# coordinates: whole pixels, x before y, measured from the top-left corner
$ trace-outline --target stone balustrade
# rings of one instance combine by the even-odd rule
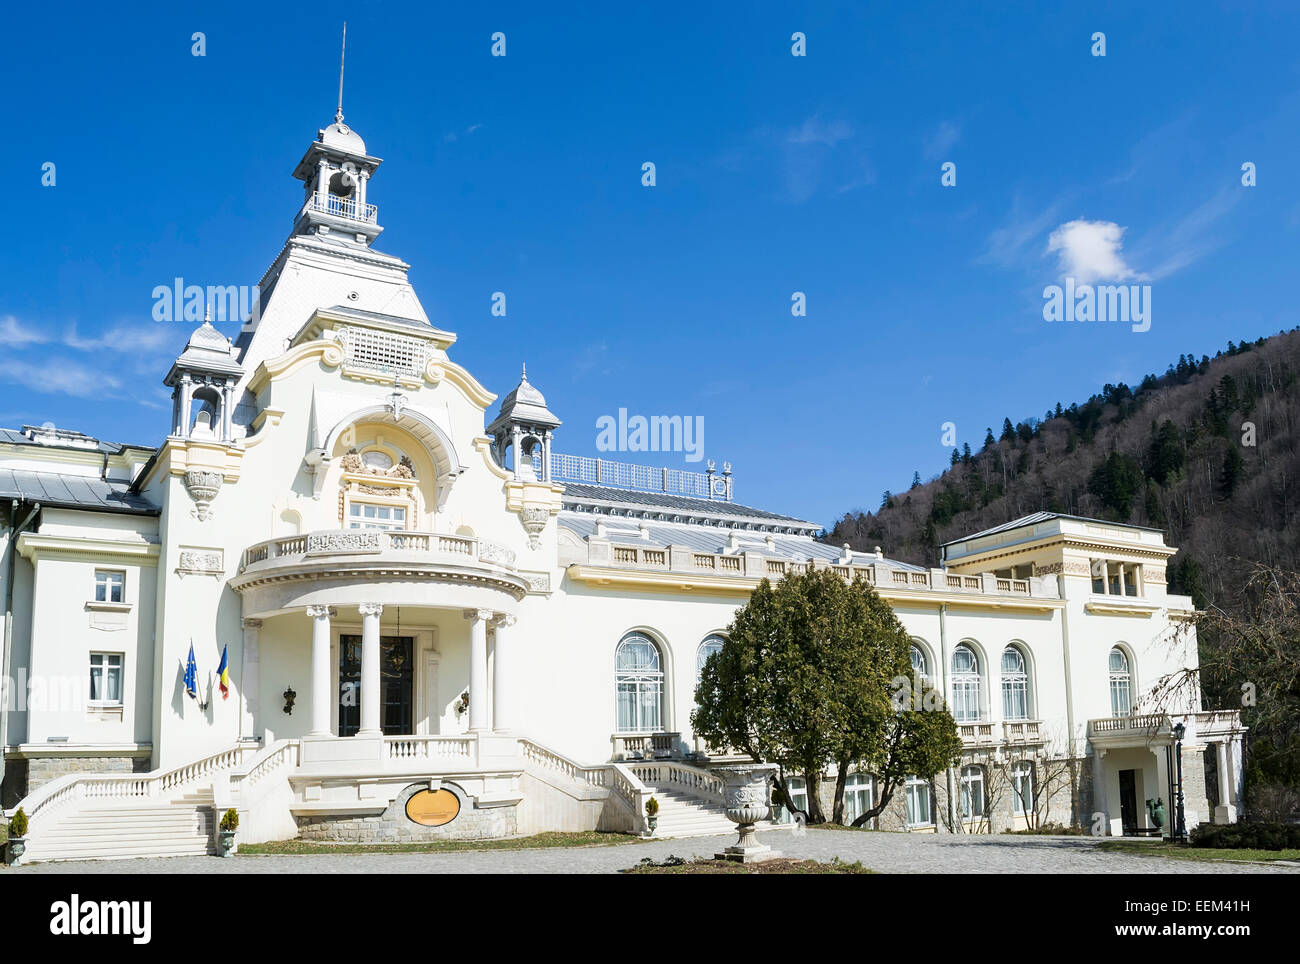
[[[305,559],[335,555],[361,556],[406,553],[435,560],[446,560],[487,564],[511,570],[515,569],[515,554],[513,550],[489,540],[438,533],[397,530],[357,529],[323,530],[268,540],[251,545],[242,555],[240,572],[251,566],[276,560]]]
[[[1059,598],[1055,578],[1018,579],[1000,578],[991,573],[960,574],[941,569],[915,570],[897,568],[881,563],[847,564],[819,559],[804,561],[774,558],[761,552],[708,553],[681,546],[655,547],[597,541],[587,543],[587,565],[670,573],[689,573],[777,580],[788,574],[802,574],[810,569],[830,569],[850,581],[859,577],[881,590],[912,590],[970,594],[994,594],[1028,597]]]

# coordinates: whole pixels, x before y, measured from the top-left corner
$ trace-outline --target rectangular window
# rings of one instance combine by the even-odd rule
[[[1023,677],[1016,677],[1003,680],[1003,715],[1006,720],[1015,721],[1028,719],[1027,680]]]
[[[1130,681],[1128,677],[1115,675],[1110,679],[1110,686],[1112,709],[1112,715],[1116,717],[1129,716],[1131,712],[1131,704]]]
[[[123,658],[122,654],[90,653],[90,702],[99,705],[122,705],[122,686]]]
[[[954,719],[958,722],[978,722],[980,718],[980,688],[978,678],[969,679],[955,678],[952,683],[953,691],[952,711]]]
[[[984,780],[983,768],[976,766],[963,768],[961,776],[961,805],[962,815],[965,820],[971,820],[983,817],[985,813]]]
[[[806,783],[802,778],[792,777],[786,779],[791,800],[797,810],[807,811],[807,796]],[[779,797],[774,795],[774,822],[788,824],[793,821],[793,817],[779,801]]]
[[[406,526],[406,508],[402,506],[394,506],[353,501],[349,503],[349,528],[358,529],[404,530]]]
[[[1014,764],[1012,771],[1013,807],[1013,814],[1017,816],[1025,816],[1033,813],[1035,804],[1034,799],[1033,770],[1032,764],[1025,762]]]
[[[844,822],[850,825],[860,816],[870,810],[873,805],[873,780],[871,776],[863,774],[852,774],[847,778],[844,797]]]
[[[105,570],[95,570],[95,591],[94,602],[122,603],[124,599],[124,589],[125,573],[121,571]]]
[[[926,781],[913,777],[906,781],[906,820],[909,827],[929,826],[933,823],[931,813],[931,797],[929,785]]]

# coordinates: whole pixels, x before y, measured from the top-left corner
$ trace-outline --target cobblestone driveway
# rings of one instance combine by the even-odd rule
[[[859,861],[877,871],[897,873],[1060,873],[1083,874],[1124,873],[1164,874],[1175,873],[1300,873],[1300,868],[1161,859],[1100,852],[1093,837],[1056,837],[915,835],[900,833],[811,830],[798,837],[788,832],[768,832],[762,838],[788,856]],[[460,873],[605,873],[627,868],[647,856],[659,860],[669,856],[708,856],[734,841],[734,836],[655,841],[621,846],[427,854],[397,854],[250,856],[223,860],[211,857],[193,857],[52,863],[0,870],[0,875],[38,873],[76,874],[171,873]]]

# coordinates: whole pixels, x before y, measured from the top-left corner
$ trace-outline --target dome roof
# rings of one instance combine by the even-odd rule
[[[527,380],[526,368],[522,371],[520,384],[503,399],[498,416],[488,430],[492,433],[497,427],[511,423],[518,423],[538,426],[555,427],[561,424],[559,419],[548,409],[543,394]]]
[[[319,140],[328,147],[353,154],[366,155],[366,149],[365,142],[357,132],[344,123],[341,114],[336,116],[335,122],[322,130],[319,135]]]

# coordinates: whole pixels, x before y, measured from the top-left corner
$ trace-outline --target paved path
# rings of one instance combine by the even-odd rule
[[[1300,873],[1300,868],[1153,858],[1101,852],[1091,837],[960,836],[821,830],[811,830],[799,835],[786,831],[764,833],[761,838],[790,857],[857,860],[876,871],[898,873],[1064,873],[1077,874]],[[734,841],[734,835],[657,841],[616,846],[481,852],[278,856],[242,856],[224,860],[212,857],[188,857],[48,863],[0,870],[0,879],[9,874],[294,873],[329,874],[352,873],[611,873],[634,865],[643,858],[708,856]]]

